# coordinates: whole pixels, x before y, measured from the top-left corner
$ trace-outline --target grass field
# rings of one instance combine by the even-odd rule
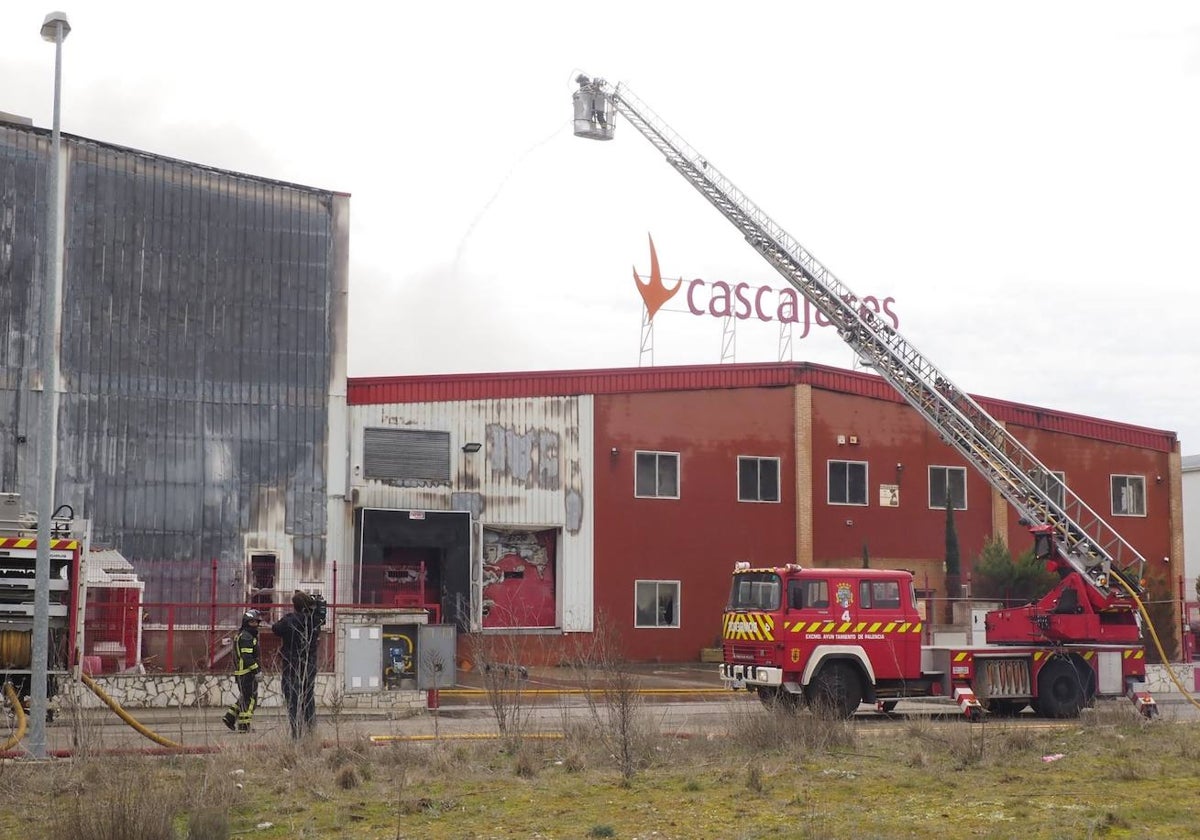
[[[0,837],[87,840],[225,840],[229,838],[409,838],[457,840],[503,838],[623,838],[629,840],[800,838],[1178,838],[1200,835],[1200,725],[1168,720],[1145,722],[1125,703],[1102,706],[1069,725],[916,721],[888,727],[818,719],[809,713],[779,716],[750,704],[730,714],[724,733],[703,739],[659,736],[636,715],[625,715],[619,730],[607,728],[613,717],[601,717],[590,727],[565,722],[561,731],[532,733],[510,725],[506,736],[491,740],[444,740],[378,745],[363,741],[322,748],[281,742],[204,756],[124,757],[82,755],[72,760],[0,763]]]

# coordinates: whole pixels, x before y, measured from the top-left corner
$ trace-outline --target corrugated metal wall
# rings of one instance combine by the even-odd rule
[[[439,510],[469,510],[483,526],[562,528],[560,563],[562,630],[589,631],[592,625],[593,538],[592,517],[594,399],[589,396],[352,406],[350,410],[352,482],[360,508]],[[391,428],[444,431],[450,433],[451,477],[449,484],[408,482],[392,484],[363,478],[363,437],[366,428]],[[482,444],[478,452],[462,452],[465,443]]]
[[[93,521],[94,542],[119,549],[149,583],[148,600],[207,600],[210,562],[218,559],[223,596],[239,600],[246,547],[276,551],[299,578],[322,575],[329,504],[327,482],[331,394],[345,387],[345,302],[348,196],[203,167],[74,137],[64,137],[67,171],[60,426],[56,499]],[[0,124],[0,317],[8,327],[0,351],[0,489],[21,492],[28,508],[37,496],[39,330],[49,137],[46,131]]]

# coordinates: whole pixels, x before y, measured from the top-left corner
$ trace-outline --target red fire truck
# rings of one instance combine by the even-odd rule
[[[761,570],[740,562],[735,569],[729,603],[723,619],[724,659],[720,675],[732,688],[755,690],[765,704],[792,708],[804,703],[844,717],[853,714],[862,702],[873,703],[879,711],[890,712],[902,698],[951,697],[969,719],[978,719],[985,710],[995,715],[1015,715],[1028,705],[1047,718],[1075,717],[1099,697],[1129,697],[1147,717],[1155,712],[1154,700],[1140,688],[1146,674],[1139,624],[1130,610],[1105,611],[1072,569],[1064,569],[1059,587],[1034,605],[989,613],[985,626],[988,643],[971,645],[924,645],[925,627],[910,572],[894,570],[782,567]],[[1042,556],[1057,568],[1055,556]],[[1044,551],[1050,540],[1038,541]]]
[[[37,524],[30,516],[17,513],[20,496],[0,493],[0,683],[11,682],[26,706],[33,671],[32,650],[36,564],[38,545],[36,538]],[[81,566],[87,535],[75,520],[59,517],[52,519],[49,559],[49,602],[48,606],[47,697],[55,696],[59,683],[79,661],[83,624],[84,587]]]
[[[997,713],[1019,711],[1029,704],[1046,716],[1072,717],[1097,696],[1127,694],[1147,716],[1154,712],[1153,700],[1140,687],[1145,668],[1141,618],[1152,631],[1143,603],[1145,559],[1007,430],[745,195],[709,161],[625,87],[580,74],[573,98],[575,135],[602,141],[612,140],[620,114],[835,328],[860,361],[880,375],[1014,507],[1035,536],[1035,553],[1062,577],[1058,587],[1038,603],[988,614],[985,645],[954,647],[922,646],[923,627],[909,574],[904,572],[814,568],[736,569],[724,624],[723,680],[733,688],[752,688],[771,703],[817,702],[848,715],[865,699],[886,709],[902,697],[952,695],[972,718],[985,708]]]

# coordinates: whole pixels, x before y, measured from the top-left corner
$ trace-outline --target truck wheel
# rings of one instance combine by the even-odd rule
[[[1040,714],[1048,718],[1076,718],[1085,704],[1085,681],[1082,674],[1067,659],[1058,659],[1047,664],[1041,671],[1038,678],[1038,687],[1039,695],[1037,707]]]
[[[766,708],[776,711],[791,713],[796,711],[799,705],[800,696],[792,693],[780,687],[759,686],[757,690],[759,699]]]
[[[1095,677],[1095,673],[1089,665],[1080,659],[1075,659],[1073,665],[1079,677],[1083,692],[1083,707],[1090,708],[1095,705],[1096,684]]]
[[[824,666],[810,684],[808,688],[810,707],[819,715],[849,719],[862,701],[862,688],[858,677],[852,667],[843,662],[833,662]]]

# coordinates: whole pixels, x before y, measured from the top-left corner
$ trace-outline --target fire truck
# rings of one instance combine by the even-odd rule
[[[0,493],[0,684],[11,683],[23,705],[27,706],[33,669],[32,665],[36,563],[38,550],[36,517],[20,511],[20,495]],[[46,666],[48,699],[56,696],[60,681],[79,663],[78,651],[82,649],[83,615],[85,595],[82,563],[88,538],[86,524],[72,518],[66,506],[51,519],[49,561],[48,648]]]
[[[859,569],[802,568],[793,562],[776,568],[735,567],[730,599],[723,620],[722,681],[731,688],[754,690],[767,703],[789,707],[812,703],[848,717],[865,701],[889,712],[901,698],[951,696],[969,719],[1020,712],[1028,705],[1047,717],[1075,717],[1098,697],[1127,696],[1147,718],[1155,713],[1154,699],[1144,690],[1145,656],[1141,630],[1154,631],[1141,600],[1145,559],[998,422],[746,196],[705,157],[687,143],[628,88],[580,74],[573,97],[575,136],[602,141],[613,140],[618,114],[636,128],[696,190],[742,233],[748,243],[827,320],[861,361],[875,370],[1008,500],[1034,536],[1035,555],[1061,576],[1058,585],[1037,603],[988,613],[983,645],[924,646],[924,625],[909,572]]]

